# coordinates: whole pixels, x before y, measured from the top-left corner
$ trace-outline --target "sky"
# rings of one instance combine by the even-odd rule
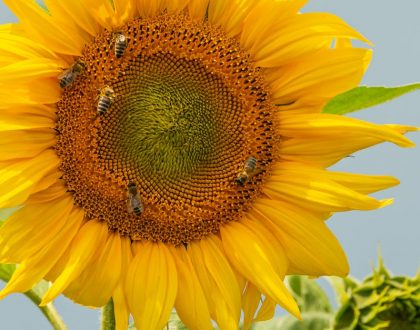
[[[332,167],[334,170],[357,173],[394,175],[401,180],[401,185],[375,195],[378,199],[395,197],[394,205],[378,210],[366,212],[349,212],[336,214],[328,221],[328,225],[338,238],[347,254],[349,260],[351,274],[359,279],[369,274],[376,258],[379,246],[386,264],[394,274],[414,276],[420,265],[420,251],[418,244],[420,229],[420,148],[412,149],[402,149],[390,144],[383,144],[357,153]],[[362,83],[366,85],[377,85],[396,86],[420,81],[420,22],[417,17],[420,10],[420,0],[313,0],[305,7],[304,12],[328,12],[337,14],[374,43],[374,57]],[[353,117],[378,123],[394,123],[420,126],[420,90],[388,103],[355,113]],[[0,301],[0,328],[9,330],[28,330],[49,329],[49,324],[35,306],[23,295],[15,294]],[[99,329],[99,311],[79,306],[60,296],[55,303],[70,330]],[[0,24],[17,20],[0,0]],[[408,136],[420,146],[420,134],[413,133]]]

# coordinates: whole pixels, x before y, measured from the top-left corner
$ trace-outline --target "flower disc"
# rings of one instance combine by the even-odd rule
[[[279,138],[273,130],[273,108],[268,100],[267,89],[259,71],[234,39],[228,38],[221,30],[204,23],[193,22],[182,16],[163,15],[150,19],[136,19],[117,30],[128,38],[128,46],[120,59],[115,57],[113,33],[106,30],[84,49],[82,59],[86,66],[85,72],[65,91],[58,107],[57,131],[59,132],[57,150],[62,160],[63,177],[77,204],[85,210],[88,218],[97,218],[106,221],[111,229],[135,239],[144,239],[181,244],[218,231],[220,223],[237,219],[258,194],[258,186],[272,161],[272,143]],[[251,155],[257,157],[258,173],[241,188],[234,181]],[[144,208],[143,214],[129,213],[127,187],[130,181],[137,185]],[[115,93],[111,106],[102,114],[97,114],[98,94],[105,87],[111,87]]]

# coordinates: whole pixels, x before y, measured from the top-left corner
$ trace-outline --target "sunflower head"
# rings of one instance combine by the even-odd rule
[[[372,57],[369,49],[352,47],[352,40],[369,41],[335,15],[300,13],[305,1],[244,0],[240,1],[212,0],[99,0],[45,1],[47,10],[38,6],[35,1],[3,0],[20,20],[0,27],[0,140],[5,142],[0,144],[0,207],[20,207],[0,229],[0,262],[21,264],[0,296],[25,291],[43,278],[53,282],[41,304],[46,304],[62,293],[84,306],[101,306],[113,298],[118,326],[124,328],[131,312],[139,329],[162,329],[174,306],[185,325],[192,329],[212,329],[212,319],[223,329],[237,329],[242,311],[245,329],[255,320],[271,318],[277,303],[299,318],[299,308],[282,282],[286,274],[346,275],[349,267],[343,250],[324,222],[333,212],[375,209],[389,204],[391,200],[379,201],[367,195],[399,183],[392,177],[331,172],[325,168],[356,151],[384,141],[406,147],[414,145],[402,134],[416,128],[398,125],[379,125],[320,112],[329,99],[358,85]]]
[[[163,14],[156,17],[135,19],[118,28],[118,34],[127,40],[127,46],[122,50],[114,33],[107,30],[95,37],[94,41],[83,49],[83,55],[68,72],[76,81],[64,89],[62,98],[57,105],[57,152],[62,161],[61,170],[68,189],[89,218],[97,218],[106,222],[109,228],[133,239],[144,239],[180,245],[219,231],[220,224],[239,219],[242,211],[247,209],[259,192],[259,185],[273,160],[273,147],[280,139],[280,134],[275,129],[272,103],[260,69],[253,64],[248,54],[241,50],[238,41],[228,37],[223,30],[203,22],[194,22],[184,14],[173,15]],[[141,218],[128,214],[126,204],[128,182],[136,183],[140,198],[145,207]],[[257,155],[259,173],[255,174],[257,158],[253,155],[250,161],[246,160],[253,154]]]

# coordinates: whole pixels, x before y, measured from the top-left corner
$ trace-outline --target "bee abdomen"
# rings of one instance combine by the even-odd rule
[[[115,50],[115,54],[116,58],[120,58],[122,57],[124,53],[126,48],[126,44],[116,44]]]
[[[132,205],[134,213],[138,216],[142,214],[144,209],[141,201],[139,196],[136,197],[136,198],[132,200]]]
[[[60,79],[59,84],[61,88],[64,88],[71,84],[73,80],[71,77],[62,77],[64,78]]]
[[[127,39],[125,35],[121,33],[118,33],[116,37],[115,44],[115,54],[116,58],[121,58],[123,55],[127,46]]]
[[[103,115],[110,107],[112,102],[110,98],[106,96],[102,96],[104,97],[101,97],[98,103],[97,111],[99,115]]]
[[[257,160],[255,156],[252,156],[248,158],[246,163],[246,167],[250,169],[255,169],[257,162]]]

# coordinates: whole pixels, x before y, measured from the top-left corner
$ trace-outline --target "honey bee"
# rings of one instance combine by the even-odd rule
[[[103,115],[110,107],[112,104],[115,97],[115,95],[114,91],[111,87],[107,86],[106,86],[101,89],[97,106],[97,112],[99,115]]]
[[[78,75],[82,73],[86,67],[86,63],[79,59],[77,59],[73,64],[73,65],[58,76],[59,82],[59,84],[61,88],[65,88],[72,84],[76,79]]]
[[[243,186],[254,174],[256,174],[257,165],[257,161],[256,157],[252,156],[250,156],[245,162],[242,171],[240,172],[235,180],[236,184],[239,185]]]
[[[130,213],[134,212],[137,216],[141,215],[144,209],[144,207],[139,194],[137,188],[136,184],[134,182],[130,182],[127,186],[128,194],[128,200],[127,204],[128,208],[128,212]]]
[[[114,35],[114,39],[115,43],[114,50],[116,58],[121,58],[123,55],[128,44],[128,39],[123,33],[119,32],[115,32]]]

